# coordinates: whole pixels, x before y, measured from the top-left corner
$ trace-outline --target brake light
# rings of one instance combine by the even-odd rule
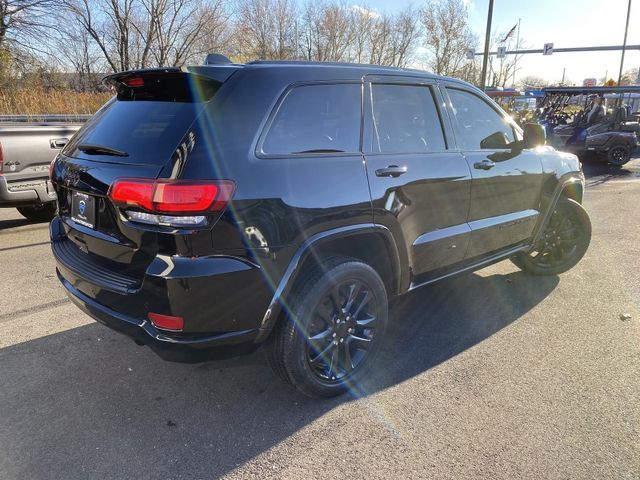
[[[144,79],[141,77],[133,77],[123,80],[124,85],[131,88],[140,87],[144,86]]]
[[[166,315],[150,312],[149,311],[148,317],[152,324],[158,328],[165,330],[176,331],[182,331],[184,325],[184,321],[183,317]]]
[[[220,213],[225,209],[235,190],[234,182],[226,180],[196,181],[188,180],[148,179],[140,178],[124,178],[115,180],[109,189],[108,196],[116,206],[126,209],[140,209],[146,212],[131,211],[130,216],[133,220],[155,224],[197,224],[202,222],[207,214]],[[154,214],[164,214],[162,218],[157,218]]]

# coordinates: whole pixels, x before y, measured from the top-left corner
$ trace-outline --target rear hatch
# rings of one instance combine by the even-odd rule
[[[159,236],[166,232],[161,229],[145,228],[127,221],[108,196],[109,189],[116,179],[129,178],[178,178],[189,149],[190,134],[197,118],[222,84],[219,80],[185,72],[178,69],[163,69],[121,73],[108,77],[104,81],[116,91],[115,97],[102,107],[65,148],[56,162],[52,173],[59,199],[60,216],[63,221],[66,235],[73,244],[68,246],[72,255],[74,250],[87,261],[97,263],[96,267],[115,270],[138,279],[159,250]]]

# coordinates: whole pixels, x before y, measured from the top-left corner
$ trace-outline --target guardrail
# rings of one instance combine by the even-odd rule
[[[0,115],[0,123],[76,123],[83,123],[90,119],[93,115],[85,114],[31,114],[27,115]]]

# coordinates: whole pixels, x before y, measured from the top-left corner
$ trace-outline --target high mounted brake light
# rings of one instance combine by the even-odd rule
[[[132,88],[139,87],[143,87],[144,85],[144,79],[141,77],[129,77],[131,78],[124,79],[122,83],[126,86]]]
[[[107,195],[115,205],[126,210],[128,215],[131,220],[152,224],[178,226],[203,224],[207,215],[223,212],[232,196],[235,190],[235,184],[227,180],[211,180],[205,181],[132,178],[123,178],[114,180]]]

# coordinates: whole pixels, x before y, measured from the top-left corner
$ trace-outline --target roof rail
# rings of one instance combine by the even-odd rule
[[[206,56],[204,63],[204,65],[230,64],[232,63],[230,59],[224,55],[215,53],[211,53]]]

